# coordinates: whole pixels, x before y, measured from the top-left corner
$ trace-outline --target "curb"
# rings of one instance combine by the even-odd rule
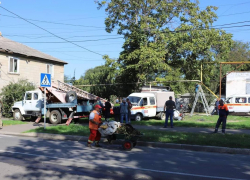
[[[138,141],[137,144],[139,146],[151,147],[164,148],[176,149],[187,150],[195,151],[212,152],[218,153],[237,154],[250,155],[250,149],[231,148],[225,147],[208,146],[194,145],[180,144],[168,143],[150,142]],[[0,132],[0,134],[4,135],[8,135],[26,137],[34,137],[51,140],[64,140],[79,141],[83,141],[87,142],[88,138],[89,137],[84,136],[68,135],[50,134],[46,133],[22,133],[6,132],[2,131],[4,132]],[[121,140],[117,140],[113,143],[116,144],[121,144],[122,142]],[[107,140],[104,138],[102,138],[101,142],[107,143]]]

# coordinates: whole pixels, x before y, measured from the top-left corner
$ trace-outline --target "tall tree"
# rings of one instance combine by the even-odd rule
[[[176,68],[181,73],[181,77],[187,79],[199,79],[200,73],[199,69],[202,62],[213,62],[217,54],[220,54],[222,59],[226,59],[233,41],[231,40],[232,35],[218,29],[212,29],[213,22],[217,19],[216,11],[218,7],[210,6],[201,11],[198,2],[194,3],[189,0],[108,0],[99,2],[99,8],[104,7],[108,16],[105,21],[107,32],[111,32],[117,29],[117,33],[124,36],[125,42],[123,46],[123,50],[120,54],[119,61],[121,72],[119,76],[121,81],[126,82],[136,82],[140,81],[145,82],[153,80],[157,77],[162,77],[164,74],[170,77],[171,73],[165,73]],[[212,66],[205,70],[205,84],[210,82],[209,72],[211,72]],[[172,73],[173,77],[176,75]]]

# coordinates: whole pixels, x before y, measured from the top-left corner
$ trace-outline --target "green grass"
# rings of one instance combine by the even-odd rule
[[[238,148],[250,148],[250,135],[240,134],[227,134],[225,135],[219,134],[185,133],[173,132],[169,132],[153,130],[141,130],[141,131],[145,135],[139,140],[142,141],[156,142],[169,143],[187,144],[196,145],[219,146],[225,147]],[[27,131],[25,133],[31,132],[42,133],[62,134],[67,135],[73,135],[88,136],[89,134],[89,130],[88,126],[84,126],[72,124],[69,126],[58,126],[48,127],[44,130],[43,128],[39,128]]]
[[[3,126],[16,125],[23,124],[27,124],[27,122],[12,120],[2,120],[3,122]]]
[[[183,121],[175,121],[174,119],[174,126],[179,127],[191,127],[210,128],[214,128],[218,118],[218,116],[193,116],[191,117],[187,115]],[[250,129],[250,117],[238,116],[228,116],[227,123],[227,128],[232,129]],[[166,121],[160,120],[151,119],[149,120],[145,120],[138,122],[133,121],[132,124],[138,125],[155,126],[164,126],[164,122]]]

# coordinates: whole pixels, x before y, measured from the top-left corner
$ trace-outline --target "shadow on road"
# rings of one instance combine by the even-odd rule
[[[33,138],[17,138],[13,140],[10,137],[11,145],[5,145],[5,152],[0,154],[0,162],[5,162],[9,164],[21,166],[25,168],[25,172],[16,172],[6,175],[6,179],[14,180],[19,179],[29,180],[32,179],[70,179],[74,174],[74,179],[163,179],[212,179],[205,176],[240,178],[249,179],[250,165],[250,156],[208,153],[184,151],[179,150],[154,148],[135,148],[131,151],[123,151],[119,145],[106,145],[102,148],[87,148],[85,142],[65,141],[51,141]],[[191,176],[197,174],[202,176]]]

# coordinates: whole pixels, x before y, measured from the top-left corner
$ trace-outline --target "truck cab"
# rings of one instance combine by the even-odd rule
[[[140,121],[144,118],[149,117],[157,117],[163,120],[165,119],[164,107],[165,103],[169,98],[169,96],[172,96],[174,101],[174,92],[170,91],[164,92],[166,91],[150,91],[152,92],[133,93],[128,96],[129,99],[132,104],[131,114],[131,118],[135,119],[136,121]]]
[[[26,117],[38,116],[36,115],[40,112],[43,107],[43,95],[41,91],[39,90],[36,91],[28,91],[25,93],[22,101],[15,102],[13,107],[12,105],[12,108],[13,116],[15,120],[22,120]]]

